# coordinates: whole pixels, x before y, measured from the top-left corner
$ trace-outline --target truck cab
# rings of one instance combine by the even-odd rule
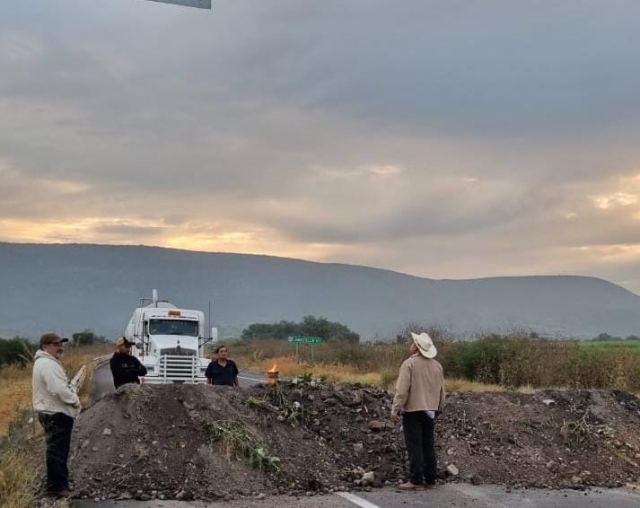
[[[125,337],[134,344],[133,353],[147,369],[148,373],[142,380],[143,383],[161,384],[176,383],[195,384],[208,382],[204,374],[209,363],[208,359],[204,357],[204,344],[208,341],[204,337],[205,317],[202,311],[179,308],[167,301],[159,301],[154,289],[152,298],[141,298],[139,307],[135,309],[125,331]]]

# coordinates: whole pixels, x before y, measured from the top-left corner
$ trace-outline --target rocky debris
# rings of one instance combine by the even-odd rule
[[[76,489],[85,498],[137,499],[226,500],[241,497],[264,499],[267,495],[288,493],[301,496],[345,490],[365,490],[406,479],[408,463],[400,424],[394,426],[389,419],[392,396],[380,388],[357,385],[328,385],[315,381],[274,386],[260,385],[245,389],[211,386],[166,385],[162,386],[132,385],[103,398],[79,416],[74,435],[71,467]],[[503,484],[510,487],[578,488],[619,486],[640,480],[640,401],[632,395],[616,391],[550,391],[533,394],[501,393],[452,394],[436,426],[438,459],[444,481]]]

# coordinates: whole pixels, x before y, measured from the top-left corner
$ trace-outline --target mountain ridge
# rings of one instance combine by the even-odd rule
[[[49,329],[70,333],[87,328],[108,336],[115,336],[121,333],[140,297],[149,296],[152,288],[157,288],[161,297],[185,308],[207,309],[210,301],[212,306],[212,324],[220,326],[223,336],[237,335],[246,325],[257,322],[274,322],[283,319],[297,321],[306,315],[322,316],[345,324],[362,335],[363,340],[390,338],[403,327],[413,323],[438,325],[463,336],[479,332],[504,332],[517,328],[566,337],[592,337],[602,332],[624,336],[638,333],[640,326],[640,295],[600,278],[571,275],[548,275],[491,277],[475,279],[433,279],[385,269],[339,263],[326,263],[265,255],[200,252],[149,246],[81,244],[37,244],[0,242],[0,285],[2,292],[0,311],[0,336],[23,335],[34,337]]]

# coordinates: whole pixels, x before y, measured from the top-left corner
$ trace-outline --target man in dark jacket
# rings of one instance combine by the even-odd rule
[[[114,383],[116,389],[125,384],[132,383],[140,384],[139,376],[146,376],[147,370],[136,357],[131,355],[131,348],[133,344],[123,337],[119,337],[116,342],[116,351],[110,361],[110,365],[113,377]]]

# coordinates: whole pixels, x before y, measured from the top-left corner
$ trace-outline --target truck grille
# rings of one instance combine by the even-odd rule
[[[181,356],[197,356],[197,351],[192,349],[187,349],[179,347],[177,348],[166,348],[160,350],[160,355]]]
[[[200,362],[198,357],[194,356],[163,355],[159,358],[158,367],[158,378],[162,379],[164,383],[184,383],[193,384],[204,381],[200,376]]]

